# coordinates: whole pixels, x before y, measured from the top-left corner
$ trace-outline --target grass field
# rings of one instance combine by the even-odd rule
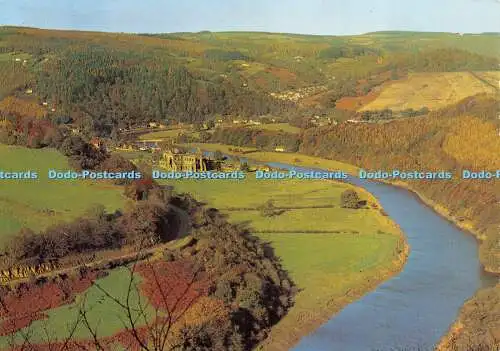
[[[47,173],[49,169],[70,170],[66,157],[56,151],[48,149],[38,150],[0,145],[0,170],[7,171],[25,171],[30,170],[37,171],[39,175],[39,180],[0,180],[0,245],[24,226],[38,230],[42,230],[52,224],[62,221],[68,221],[81,215],[92,206],[98,203],[103,204],[108,210],[112,210],[123,207],[125,203],[121,188],[105,183],[58,180],[48,180]]]
[[[283,320],[274,327],[268,339],[262,347],[266,350],[288,350],[300,336],[311,331],[348,303],[374,286],[398,268],[398,252],[402,246],[399,229],[387,218],[374,209],[352,210],[339,208],[340,194],[350,185],[328,181],[268,181],[256,180],[251,173],[244,181],[211,181],[180,180],[169,182],[178,191],[191,193],[211,206],[223,208],[231,221],[247,223],[261,239],[270,244],[300,290],[295,300],[295,304]],[[263,217],[258,210],[229,210],[230,207],[254,208],[272,199],[277,207],[289,207],[300,206],[300,209],[291,209],[276,217]],[[369,193],[358,190],[363,198],[370,203],[377,203]],[[309,206],[335,206],[331,208],[306,208]],[[311,233],[311,231],[324,231],[329,233]]]
[[[355,166],[337,161],[324,159],[297,153],[285,153],[275,152],[259,151],[254,148],[240,147],[220,144],[198,143],[191,143],[181,146],[196,148],[207,151],[214,151],[218,150],[226,154],[235,154],[236,156],[243,157],[262,162],[274,162],[292,164],[302,167],[320,168],[327,170],[343,170],[348,173],[353,174],[357,173],[359,169]],[[234,149],[236,148],[243,150],[246,154],[236,154],[228,149]]]
[[[45,319],[36,321],[22,331],[29,334],[31,343],[43,343],[48,340],[55,341],[61,341],[68,337],[70,329],[78,320],[78,313],[82,307],[86,309],[89,322],[92,326],[98,328],[98,332],[101,337],[111,336],[123,329],[123,321],[127,320],[126,311],[109,298],[97,287],[93,286],[83,294],[78,295],[74,303],[49,310]],[[130,276],[129,270],[125,268],[118,268],[111,271],[107,277],[99,279],[97,282],[101,288],[110,293],[122,303],[126,302],[128,283]],[[134,314],[138,314],[139,301],[142,306],[147,306],[147,301],[140,297],[136,289],[132,289],[130,296],[130,305]],[[82,340],[91,339],[92,335],[81,321],[74,334],[74,339]],[[8,337],[0,337],[0,345],[2,349],[8,345]],[[153,309],[148,306],[145,312],[153,316]],[[134,276],[136,286],[140,283],[140,276]],[[16,337],[22,343],[22,334],[18,333]],[[46,337],[48,332],[50,337]]]
[[[488,84],[497,88],[498,90],[500,87],[500,72],[475,72],[476,75],[481,79],[482,79]]]
[[[468,72],[448,72],[444,73],[424,73],[412,74],[406,79],[394,82],[386,86],[375,100],[362,107],[360,111],[391,109],[395,111],[403,110],[408,108],[419,109],[423,107],[427,107],[432,110],[441,108],[459,101],[467,97],[481,93],[495,93],[495,89]],[[497,74],[492,72],[486,74]]]
[[[187,130],[179,128],[180,129],[172,129],[161,131],[153,132],[141,135],[138,140],[148,140],[159,139],[176,138],[179,134],[188,132]]]
[[[250,128],[254,129],[272,131],[280,131],[288,133],[297,134],[301,132],[300,128],[291,125],[287,123],[272,123],[270,124],[255,125],[250,127]]]
[[[31,55],[30,55],[26,53],[21,53],[9,52],[11,53],[6,53],[0,54],[0,62],[16,62],[16,58],[19,61],[32,59],[31,58]]]

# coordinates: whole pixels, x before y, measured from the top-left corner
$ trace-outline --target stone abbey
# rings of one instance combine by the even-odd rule
[[[168,150],[162,154],[162,156],[159,162],[160,167],[172,171],[184,171],[201,172],[206,171],[215,170],[219,168],[217,162],[207,157],[204,157],[201,152],[199,153],[183,153],[177,150]]]

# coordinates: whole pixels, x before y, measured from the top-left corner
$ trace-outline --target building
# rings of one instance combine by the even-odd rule
[[[205,171],[212,170],[216,168],[216,163],[215,161],[205,157],[200,153],[199,154],[189,153],[182,153],[176,150],[173,151],[169,150],[164,152],[159,163],[160,167],[164,168],[171,171],[191,171],[195,172],[200,171]]]

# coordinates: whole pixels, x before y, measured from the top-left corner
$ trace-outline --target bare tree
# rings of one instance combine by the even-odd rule
[[[158,292],[161,297],[161,306],[155,306],[148,300],[142,297],[135,280],[135,276],[137,272],[137,261],[131,266],[126,268],[129,270],[129,277],[125,300],[123,301],[98,283],[93,285],[125,313],[126,318],[121,318],[122,327],[129,335],[136,345],[126,345],[145,351],[166,351],[175,350],[180,348],[180,344],[175,342],[175,338],[172,332],[175,324],[196,300],[189,301],[189,305],[179,311],[180,305],[187,294],[199,277],[200,269],[195,270],[190,278],[189,282],[178,297],[174,297],[171,293],[174,287],[170,286],[166,286],[161,283],[158,271],[155,268],[153,262],[148,258],[144,264],[151,270],[153,278],[153,283]],[[98,330],[90,324],[88,317],[87,310],[84,303],[79,313],[84,324],[91,334],[95,345],[100,350],[105,350],[97,334]],[[133,304],[131,298],[133,293],[137,298],[137,303]],[[152,310],[153,317],[149,312]]]
[[[161,281],[160,274],[150,258],[140,261],[141,256],[138,252],[135,262],[125,268],[128,270],[128,280],[122,283],[127,284],[126,293],[124,298],[117,296],[97,281],[92,284],[106,299],[117,307],[120,312],[120,321],[123,329],[131,339],[130,345],[123,345],[128,349],[151,351],[164,351],[177,350],[181,348],[182,342],[173,332],[175,324],[196,301],[197,297],[186,301],[187,294],[199,278],[200,269],[194,269],[187,284],[180,293],[172,294],[175,286],[167,286]],[[42,341],[35,342],[35,335],[31,325],[9,335],[9,348],[18,351],[31,351],[43,349],[45,351],[93,350],[106,351],[111,349],[110,341],[112,338],[99,333],[99,323],[93,323],[89,315],[96,306],[89,303],[88,292],[83,295],[77,306],[78,313],[75,320],[68,323],[68,334],[63,338],[58,338],[50,332],[50,327],[48,321],[44,321]],[[152,283],[157,290],[160,297],[160,303],[155,306],[152,302],[141,294],[137,279],[139,265],[143,265],[143,269],[151,270]],[[12,319],[8,319],[12,324],[11,330],[16,330],[16,321],[26,318],[36,319],[33,313],[29,315],[17,315]],[[76,340],[75,335],[79,327],[89,332],[90,340]],[[3,304],[4,308],[9,308]],[[39,335],[37,340],[41,340]]]

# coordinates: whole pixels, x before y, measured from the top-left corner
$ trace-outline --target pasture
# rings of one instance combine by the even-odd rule
[[[250,126],[250,128],[259,130],[263,130],[277,132],[284,132],[294,134],[299,134],[301,130],[297,127],[291,125],[287,123],[272,123],[270,124],[266,124],[256,125]]]
[[[51,225],[61,221],[68,221],[82,215],[91,207],[97,204],[102,204],[110,211],[124,207],[126,201],[121,188],[104,182],[90,182],[78,180],[49,180],[47,174],[49,169],[67,170],[71,169],[65,157],[55,150],[49,149],[38,150],[19,147],[8,146],[0,144],[0,170],[7,171],[25,171],[32,170],[38,172],[39,180],[0,180],[0,246],[22,227],[28,227],[34,230],[39,231]]]
[[[362,107],[359,111],[364,111],[390,109],[394,111],[399,111],[411,108],[418,110],[423,107],[427,107],[432,110],[438,109],[455,103],[467,97],[482,93],[495,93],[495,88],[479,79],[469,72],[446,72],[444,73],[420,73],[410,74],[408,78],[387,84],[376,99]]]
[[[232,155],[261,162],[271,162],[291,164],[301,167],[321,168],[327,170],[342,170],[351,174],[357,174],[358,170],[358,167],[342,162],[296,153],[277,152],[261,151],[254,148],[234,146],[221,144],[199,143],[182,144],[182,146],[194,148],[198,148],[205,151],[209,151],[213,152],[218,150],[225,154]],[[234,149],[239,149],[243,150],[243,154],[230,151]]]
[[[176,138],[179,134],[184,133],[190,132],[191,131],[185,129],[179,128],[175,129],[172,129],[160,131],[151,132],[146,134],[141,135],[138,140],[148,140],[163,139]]]
[[[6,54],[0,54],[0,100],[7,96],[14,90],[19,87],[23,85],[28,81],[30,77],[30,73],[28,69],[20,63],[14,61],[10,56],[6,56]]]
[[[326,320],[343,306],[370,289],[400,267],[399,254],[404,248],[399,229],[375,208],[355,210],[340,208],[340,195],[350,185],[329,181],[312,180],[306,181],[293,180],[281,181],[257,180],[252,173],[243,181],[205,181],[187,180],[167,181],[179,192],[190,192],[198,199],[222,210],[232,222],[246,223],[261,240],[269,243],[299,289],[294,305],[287,315],[272,329],[270,337],[264,344],[264,349],[288,349],[295,340]],[[282,214],[266,218],[255,208],[269,200],[273,200],[275,206],[289,208]],[[377,203],[371,195],[358,189],[360,196],[371,204]]]

